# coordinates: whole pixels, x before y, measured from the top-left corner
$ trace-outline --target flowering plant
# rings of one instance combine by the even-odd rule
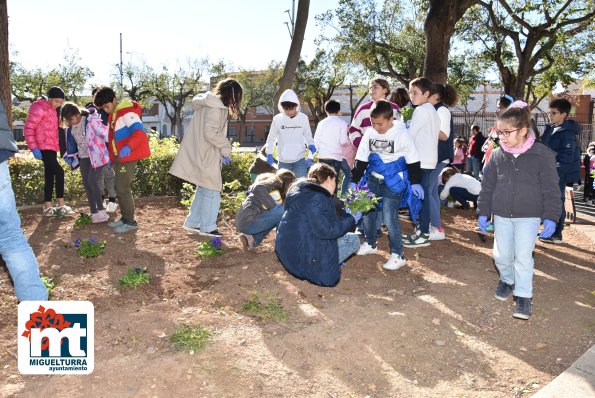
[[[403,122],[407,122],[411,121],[413,115],[414,109],[412,106],[408,105],[404,107],[403,107],[400,112],[403,120]]]
[[[223,255],[223,250],[221,247],[222,243],[220,237],[216,237],[209,241],[201,242],[195,250],[195,254],[202,258],[208,258]]]
[[[379,203],[378,198],[365,186],[356,186],[356,189],[349,189],[345,196],[345,205],[353,215],[358,212],[365,213],[377,207]]]
[[[106,245],[106,241],[99,241],[95,238],[92,237],[86,240],[82,240],[78,237],[74,242],[74,247],[78,248],[77,255],[87,258],[93,257],[97,257],[103,254]]]
[[[134,269],[130,268],[125,275],[120,278],[120,286],[123,287],[130,286],[135,288],[142,284],[146,284],[150,282],[150,276],[146,268],[135,267]]]

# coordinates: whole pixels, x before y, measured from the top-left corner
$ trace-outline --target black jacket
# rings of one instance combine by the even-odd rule
[[[578,136],[580,135],[582,128],[578,123],[573,120],[566,120],[563,124],[558,127],[554,125],[548,125],[540,141],[554,151],[556,155],[556,161],[557,171],[560,179],[565,182],[578,182],[580,179],[580,154],[581,154],[578,142]]]
[[[500,147],[494,150],[485,168],[484,176],[478,202],[479,214],[486,216],[492,214],[507,218],[520,218],[537,217],[557,222],[561,213],[561,197],[556,170],[555,154],[543,144],[536,142],[527,151],[516,158],[511,154],[504,151]]]

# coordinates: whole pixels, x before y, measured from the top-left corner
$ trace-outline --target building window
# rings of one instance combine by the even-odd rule
[[[247,127],[246,136],[246,141],[249,142],[254,142],[255,128],[253,127]]]
[[[14,130],[13,128],[13,133],[15,141],[24,141],[24,130],[21,128],[15,128]]]
[[[237,138],[237,127],[235,126],[229,126],[228,131],[228,136],[233,138]]]

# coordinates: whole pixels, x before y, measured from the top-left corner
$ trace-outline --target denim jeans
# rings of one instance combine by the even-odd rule
[[[16,295],[19,301],[36,300],[45,301],[48,297],[47,290],[40,277],[38,266],[35,256],[20,226],[20,218],[17,212],[14,193],[11,183],[8,167],[8,161],[0,163],[0,255],[5,262],[14,284]]]
[[[441,227],[440,212],[440,201],[438,189],[439,183],[440,174],[446,165],[447,163],[439,162],[434,170],[430,174],[429,180],[430,218],[431,222],[431,226],[437,228]]]
[[[470,207],[468,201],[475,202],[477,201],[479,195],[475,195],[470,193],[467,189],[460,187],[453,187],[449,189],[449,193],[454,199],[462,204],[464,208]]]
[[[347,191],[348,191],[348,187],[351,182],[351,170],[348,163],[344,158],[341,163],[341,171],[343,172],[344,176],[341,186],[341,196],[344,196]]]
[[[494,242],[493,256],[496,265],[500,273],[500,280],[508,284],[515,284],[513,295],[520,297],[532,298],[532,283],[534,264],[534,260],[532,254],[535,246],[535,242],[539,227],[541,222],[540,218],[505,218],[498,216],[494,216],[495,237]]]
[[[281,205],[278,206],[270,210],[264,212],[246,228],[240,231],[241,232],[248,235],[252,235],[254,239],[254,246],[258,246],[263,241],[270,231],[278,225],[284,213],[284,207]]]
[[[319,159],[319,162],[322,163],[326,164],[333,168],[336,173],[336,181],[338,184],[339,178],[339,174],[341,170],[342,164],[341,162],[334,159]],[[338,190],[338,186],[336,183],[334,194],[336,195]]]
[[[371,210],[363,215],[363,221],[365,237],[365,241],[374,248],[376,245],[376,234],[378,227],[378,222],[379,214],[382,214],[384,224],[388,230],[388,235],[391,253],[396,253],[403,256],[402,233],[398,214],[402,193],[397,194],[390,190],[384,181],[370,175],[367,185],[371,192],[378,196],[382,197],[383,204],[382,213],[375,209]]]
[[[562,231],[564,227],[565,219],[566,215],[565,206],[566,181],[562,180],[559,180],[559,187],[561,192],[562,208],[562,212],[560,218],[557,222],[556,228],[554,234],[552,235],[561,239],[562,237]],[[551,221],[555,221],[557,220],[553,220]]]
[[[184,223],[185,226],[198,229],[202,232],[207,233],[217,229],[217,218],[219,211],[221,199],[220,192],[197,186],[195,196],[192,202],[189,213]]]
[[[306,163],[305,159],[301,159],[293,163],[287,163],[279,161],[278,165],[279,169],[283,168],[292,171],[296,177],[296,178],[305,177],[307,176],[308,169]]]
[[[360,243],[358,235],[354,233],[347,233],[347,234],[337,239],[338,246],[339,252],[339,263],[343,263],[347,259],[358,251],[360,247]]]
[[[479,178],[479,174],[481,162],[481,159],[472,156],[468,156],[466,160],[466,171],[468,172],[472,172],[473,177],[477,179]]]
[[[421,169],[421,185],[423,189],[424,193],[424,199],[422,202],[422,207],[419,216],[419,226],[421,233],[425,234],[429,234],[430,220],[430,192],[429,194],[430,182],[431,176],[433,169]]]

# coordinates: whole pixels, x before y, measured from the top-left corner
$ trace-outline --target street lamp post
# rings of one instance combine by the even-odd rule
[[[123,67],[122,48],[122,33],[120,33],[120,55],[119,70],[120,78],[119,83],[120,93],[120,99],[122,99],[124,95],[123,92]]]

